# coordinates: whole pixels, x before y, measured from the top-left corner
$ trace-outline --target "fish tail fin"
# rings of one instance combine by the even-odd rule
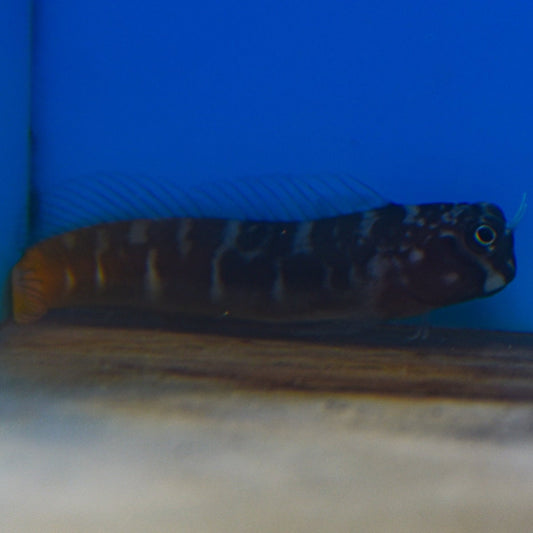
[[[45,291],[46,281],[40,274],[40,270],[33,265],[31,258],[26,255],[13,269],[11,275],[12,311],[14,321],[21,324],[33,322],[42,317],[48,310],[47,296]]]

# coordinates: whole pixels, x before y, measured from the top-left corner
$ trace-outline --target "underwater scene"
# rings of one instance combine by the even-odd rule
[[[533,3],[485,1],[435,3],[379,1],[240,2],[7,0],[0,10],[1,223],[0,434],[0,504],[10,511],[0,518],[0,529],[8,531],[402,531],[468,531],[528,531],[533,520],[533,261],[532,168]]]
[[[251,220],[321,218],[374,207],[376,202],[357,206],[359,196],[346,190],[347,177],[372,188],[383,201],[401,204],[480,202],[496,203],[505,213],[507,228],[512,228],[516,249],[516,280],[494,297],[441,311],[424,320],[441,325],[531,331],[532,260],[527,235],[532,223],[527,209],[515,227],[510,225],[530,187],[529,112],[528,18],[509,8],[504,15],[474,2],[463,15],[443,20],[436,6],[339,2],[326,8],[321,2],[310,2],[302,13],[287,6],[204,3],[196,8],[163,3],[153,12],[141,2],[130,4],[126,16],[120,3],[83,5],[35,3],[37,30],[34,44],[32,114],[33,196],[36,206],[52,202],[68,219],[62,229],[73,230],[93,220],[97,222],[123,217],[206,216]],[[297,176],[299,189],[291,186],[290,176]],[[312,205],[302,213],[300,207],[303,199]],[[463,276],[451,266],[444,274]],[[177,189],[172,197],[165,192],[169,185]],[[323,189],[311,181],[321,175]],[[502,284],[511,280],[503,274]]]

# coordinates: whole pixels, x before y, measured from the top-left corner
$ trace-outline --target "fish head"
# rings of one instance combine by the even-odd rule
[[[489,203],[470,204],[463,215],[463,222],[459,224],[458,228],[464,228],[462,233],[463,245],[477,261],[482,272],[485,276],[482,296],[489,296],[501,290],[516,277],[516,259],[514,249],[514,237],[513,230],[507,223],[504,213],[497,205]]]
[[[390,314],[407,316],[472,299],[490,296],[502,290],[514,279],[516,272],[513,229],[508,225],[501,209],[492,203],[436,203],[405,207],[406,213],[401,225],[402,241],[393,253],[394,269],[390,270],[387,286],[391,294],[397,294],[396,301],[403,300],[404,308],[402,313],[397,303],[387,305]]]

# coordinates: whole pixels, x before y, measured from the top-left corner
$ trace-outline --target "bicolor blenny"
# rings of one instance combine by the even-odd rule
[[[145,308],[208,317],[226,316],[252,320],[289,321],[330,319],[383,320],[412,316],[440,307],[494,294],[514,279],[516,270],[513,239],[514,226],[507,223],[501,208],[489,203],[435,203],[412,205],[386,204],[378,207],[330,216],[295,220],[253,220],[182,216],[156,219],[141,218],[96,224],[45,239],[29,248],[12,272],[12,294],[13,316],[16,322],[27,323],[39,319],[50,309],[81,306]]]

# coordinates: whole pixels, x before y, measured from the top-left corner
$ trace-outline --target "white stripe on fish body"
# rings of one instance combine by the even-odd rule
[[[67,267],[65,270],[65,279],[64,283],[65,283],[64,289],[65,293],[69,293],[73,291],[77,284],[75,275],[71,269]]]
[[[160,300],[163,288],[163,283],[158,272],[157,261],[157,256],[158,254],[157,249],[153,248],[148,251],[146,265],[146,271],[144,281],[145,290],[148,298],[150,301],[157,302]]]
[[[96,264],[95,273],[95,281],[97,289],[101,291],[105,288],[106,280],[106,276],[102,261],[102,255],[108,251],[110,246],[108,233],[105,228],[100,228],[96,234],[96,243],[94,255]]]
[[[130,229],[128,235],[128,241],[131,245],[146,244],[148,238],[147,234],[150,223],[150,220],[135,220],[131,222]]]
[[[95,268],[96,275],[95,281],[96,285],[96,288],[100,291],[104,290],[106,285],[106,277],[104,268],[101,259],[101,255],[96,255],[96,270]]]
[[[314,226],[314,221],[305,221],[299,223],[294,237],[293,250],[293,254],[302,253],[308,254],[314,252],[311,242],[311,232]]]
[[[225,287],[220,278],[219,263],[221,256],[227,251],[235,248],[235,242],[240,232],[241,225],[241,221],[228,221],[224,233],[223,240],[220,246],[215,250],[212,261],[211,294],[211,300],[214,302],[219,302],[223,300]]]
[[[182,257],[186,257],[190,251],[192,245],[188,238],[189,233],[193,224],[193,220],[189,218],[179,219],[179,222],[176,237],[177,242],[179,251]]]

